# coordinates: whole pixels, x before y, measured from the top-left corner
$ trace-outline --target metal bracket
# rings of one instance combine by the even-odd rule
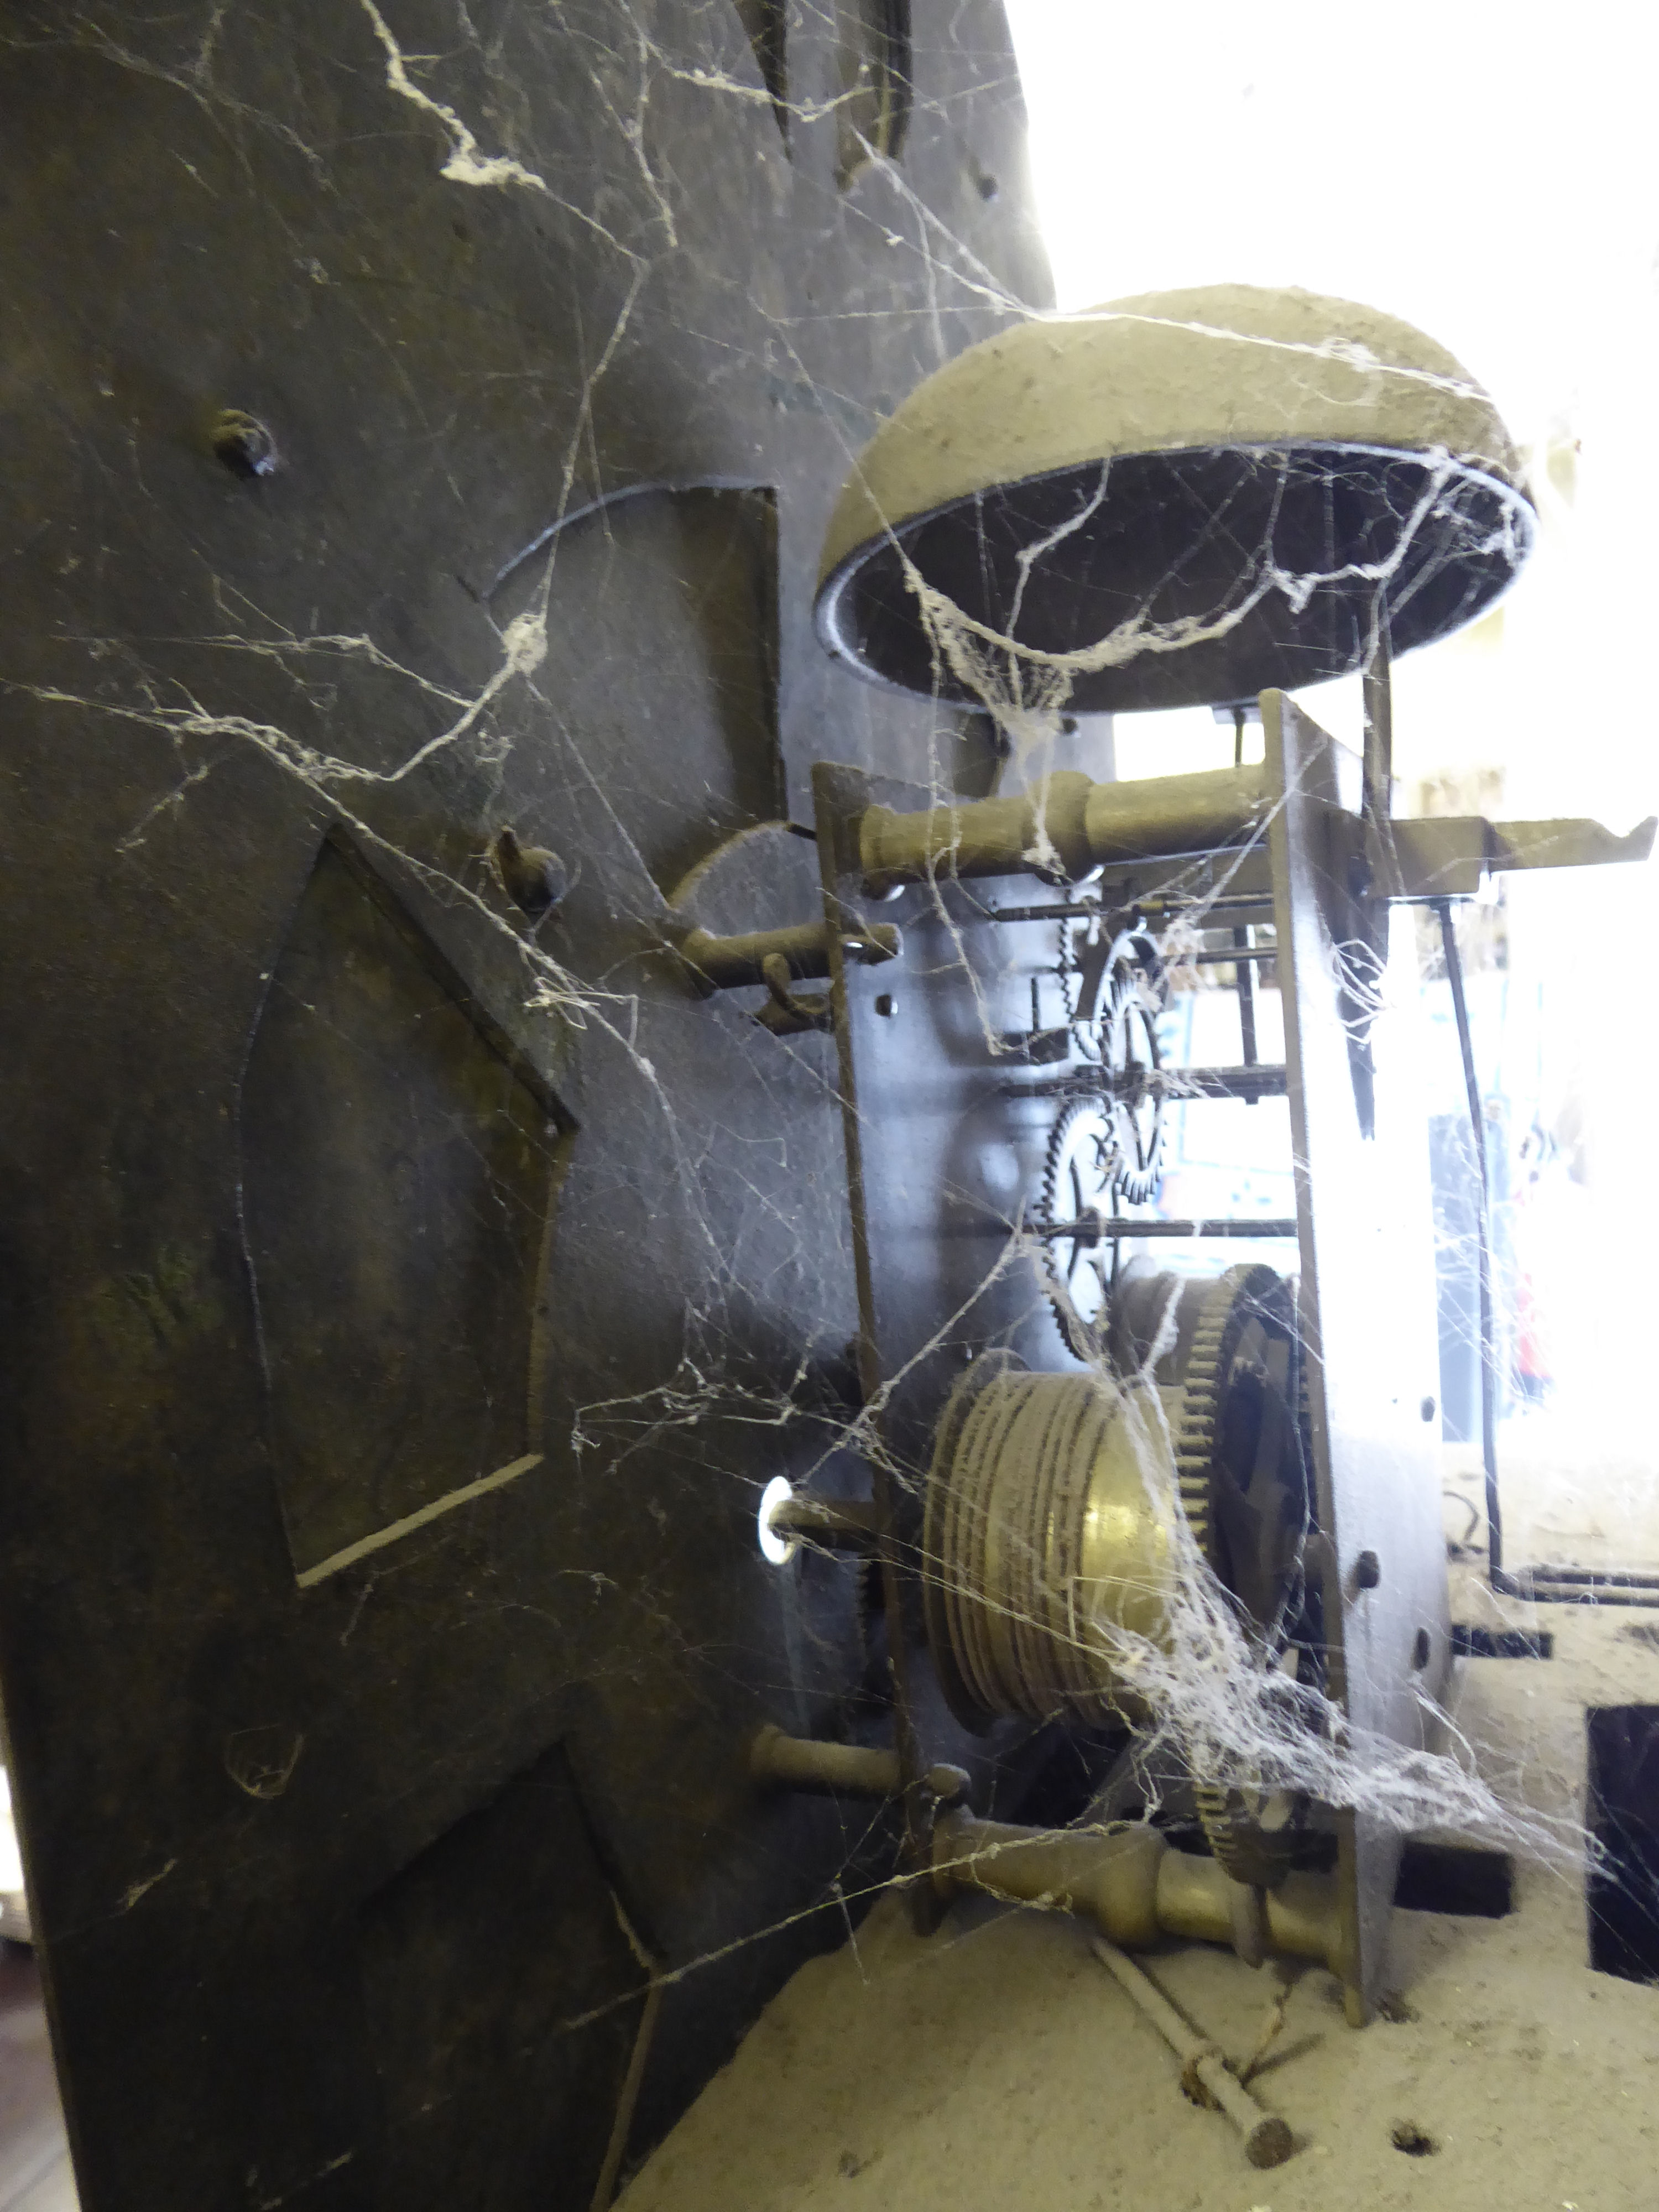
[[[898,1751],[792,1736],[770,1723],[757,1732],[749,1747],[750,1776],[762,1785],[809,1793],[887,1799],[900,1796],[904,1785]],[[920,1778],[921,1788],[938,1805],[965,1802],[971,1787],[969,1775],[959,1766],[941,1763],[930,1766]]]
[[[1388,896],[1413,900],[1475,896],[1487,874],[1550,867],[1573,867],[1644,861],[1651,853],[1659,817],[1650,817],[1625,836],[1618,836],[1591,819],[1572,818],[1495,823],[1480,817],[1395,818],[1389,824],[1395,876]],[[1374,884],[1382,887],[1383,860],[1374,827],[1368,836],[1368,854]]]
[[[681,935],[675,949],[683,970],[702,996],[720,990],[763,985],[769,1000],[753,1018],[776,1036],[833,1030],[833,1010],[828,994],[800,994],[792,988],[797,980],[828,978],[831,972],[831,932],[825,921],[722,937],[697,927]],[[838,935],[842,952],[863,964],[872,965],[896,957],[902,948],[900,933],[893,924],[850,924]]]
[[[769,954],[762,963],[762,978],[769,994],[769,1003],[755,1016],[758,1023],[775,1035],[833,1030],[833,1018],[830,996],[822,993],[803,997],[791,989],[791,972],[787,960],[780,951]]]

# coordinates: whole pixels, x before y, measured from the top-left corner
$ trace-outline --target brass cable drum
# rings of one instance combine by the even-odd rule
[[[980,1731],[1004,1715],[1085,1723],[1146,1717],[1144,1705],[1120,1664],[1125,1636],[1169,1648],[1170,1611],[1183,1572],[1184,1524],[1267,1658],[1282,1648],[1299,1594],[1298,1559],[1310,1524],[1310,1481],[1298,1410],[1300,1376],[1291,1288],[1269,1267],[1246,1264],[1212,1283],[1184,1286],[1199,1301],[1198,1327],[1181,1332],[1182,1350],[1118,1376],[1095,1368],[1062,1374],[1029,1372],[1007,1352],[984,1354],[957,1383],[939,1425],[926,1498],[924,1602],[929,1643],[946,1697],[959,1720]],[[1184,1287],[1166,1277],[1170,1298]]]

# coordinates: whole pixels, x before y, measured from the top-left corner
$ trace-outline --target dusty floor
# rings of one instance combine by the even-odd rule
[[[1251,2170],[1227,2121],[1183,2100],[1172,2054],[1091,1956],[1084,1929],[1062,1917],[959,1905],[933,1939],[915,1937],[896,1897],[881,1899],[850,1947],[803,1970],[624,2194],[625,2212],[854,2212],[864,2204],[922,2212],[1003,2212],[1021,2205],[1159,2212],[1329,2212],[1332,2207],[1425,2207],[1444,2212],[1617,2212],[1659,2205],[1659,1990],[1589,1971],[1581,1869],[1570,1856],[1517,1865],[1516,1911],[1500,1921],[1396,1913],[1394,1970],[1401,2017],[1354,2032],[1344,2025],[1334,1980],[1310,1968],[1293,1988],[1283,2032],[1255,2087],[1295,2130],[1297,2154],[1278,2170]],[[1576,1816],[1582,1806],[1585,1707],[1659,1700],[1659,1612],[1498,1605],[1481,1584],[1455,1588],[1455,1618],[1552,1629],[1553,1660],[1463,1662],[1456,1716],[1484,1770],[1545,1815]],[[1218,1949],[1171,1946],[1145,1962],[1188,2015],[1237,2058],[1255,2045],[1271,1984]],[[1594,1558],[1590,1528],[1544,1485],[1534,1497],[1517,1479],[1514,1558]],[[1433,2150],[1402,2154],[1390,2133],[1403,2120],[1432,2140]]]

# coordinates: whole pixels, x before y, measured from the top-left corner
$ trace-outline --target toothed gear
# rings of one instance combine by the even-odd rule
[[[1224,1351],[1242,1322],[1242,1300],[1269,1291],[1279,1280],[1273,1270],[1251,1262],[1231,1267],[1218,1279],[1205,1303],[1188,1356],[1176,1438],[1176,1463],[1181,1500],[1189,1528],[1213,1572],[1221,1573],[1212,1522],[1212,1505],[1220,1394],[1225,1377]]]
[[[1304,1826],[1305,1801],[1291,1791],[1253,1792],[1199,1784],[1194,1791],[1200,1821],[1214,1856],[1231,1879],[1255,1889],[1276,1889],[1293,1869],[1297,1847]]]
[[[1304,1444],[1305,1383],[1289,1289],[1271,1267],[1245,1262],[1225,1272],[1206,1300],[1189,1353],[1176,1439],[1179,1494],[1188,1526],[1211,1567],[1263,1632],[1261,1647],[1265,1664],[1275,1663],[1285,1641],[1285,1613],[1271,1621],[1244,1584],[1243,1538],[1257,1534],[1256,1567],[1269,1589],[1284,1569],[1277,1551],[1262,1546],[1261,1532],[1304,1540],[1309,1521],[1308,1458]],[[1299,1796],[1284,1791],[1250,1791],[1200,1780],[1194,1785],[1200,1818],[1215,1857],[1231,1877],[1253,1887],[1275,1888],[1291,1869],[1306,1806]],[[1238,1441],[1222,1433],[1225,1412],[1243,1391],[1254,1395],[1260,1415],[1244,1480],[1234,1463]],[[1293,1425],[1291,1437],[1268,1430],[1269,1420]]]
[[[1163,963],[1155,943],[1144,931],[1127,929],[1086,952],[1080,966],[1073,1030],[1080,1049],[1116,1087],[1100,1100],[1110,1124],[1113,1145],[1113,1184],[1122,1201],[1131,1205],[1143,1204],[1154,1195],[1161,1179],[1164,1131],[1164,1103],[1162,1091],[1152,1080],[1162,1064],[1156,1026],[1164,1000]]]
[[[1086,1229],[1112,1212],[1115,1140],[1110,1115],[1093,1098],[1079,1098],[1066,1105],[1051,1132],[1042,1182],[1042,1216],[1047,1223],[1077,1223]],[[1051,1284],[1050,1300],[1061,1335],[1076,1358],[1090,1361],[1101,1356],[1112,1248],[1079,1237],[1050,1239],[1044,1249]]]
[[[1094,1223],[1124,1205],[1142,1205],[1155,1194],[1162,1173],[1164,1106],[1161,1089],[1138,1078],[1155,1076],[1161,1062],[1156,1024],[1162,1001],[1162,964],[1156,945],[1146,932],[1128,928],[1086,949],[1080,964],[1072,1030],[1080,1050],[1121,1089],[1087,1091],[1066,1103],[1051,1133],[1042,1186],[1045,1221]],[[1082,1238],[1052,1241],[1046,1249],[1052,1303],[1061,1336],[1076,1358],[1092,1361],[1103,1355],[1104,1314],[1113,1273],[1114,1247]],[[1062,947],[1061,977],[1069,974],[1068,948]]]

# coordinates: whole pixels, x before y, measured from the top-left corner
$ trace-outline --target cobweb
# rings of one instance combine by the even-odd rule
[[[1182,1771],[1251,1794],[1298,1793],[1326,1808],[1362,1814],[1400,1834],[1444,1832],[1518,1850],[1566,1871],[1592,1844],[1571,1810],[1540,1808],[1518,1788],[1507,1754],[1488,1766],[1438,1700],[1418,1688],[1421,1742],[1416,1746],[1352,1723],[1340,1700],[1270,1664],[1194,1540],[1175,1487],[1176,1443],[1153,1371],[1174,1342],[1175,1297],[1170,1296],[1164,1325],[1139,1370],[1126,1376],[1098,1354],[1098,1388],[1118,1402],[1133,1434],[1149,1509],[1176,1564],[1160,1634],[1151,1638],[1097,1615],[1080,1648],[1108,1655],[1112,1670],[1150,1711],[1134,1751],[1150,1811],[1159,1808],[1158,1775]],[[1012,787],[1041,794],[1077,675],[1208,640],[1235,619],[1235,610],[1171,626],[1131,619],[1097,641],[1064,654],[1036,651],[1018,641],[1020,605],[1029,568],[1052,553],[1058,532],[1030,544],[1005,634],[964,613],[906,560],[906,577],[939,667],[978,697],[1005,742]],[[1171,895],[1178,904],[1155,939],[1166,977],[1186,992],[1229,985],[1224,960],[1212,953],[1207,975],[1191,964],[1210,931],[1227,929],[1226,914],[1212,910],[1233,881],[1224,871],[1211,895],[1194,894],[1189,870],[1182,867],[1125,903],[1127,914]],[[1328,946],[1356,1042],[1364,1043],[1379,1018],[1419,999],[1422,978],[1389,971],[1371,945],[1353,940]],[[1396,570],[1434,511],[1429,498],[1405,518],[1382,575]],[[1330,575],[1274,573],[1265,586],[1302,605]],[[1024,1239],[1014,1236],[1058,1305],[1071,1310],[1066,1287],[1050,1276],[1044,1246]],[[1040,821],[1028,864],[1042,875],[1064,874]],[[1166,1100],[1199,1099],[1199,1085],[1176,1064],[1164,1070]],[[1189,1267],[1216,1273],[1240,1248],[1223,1249],[1225,1258],[1206,1261],[1194,1248],[1182,1256]],[[1080,526],[1109,492],[1109,471],[1103,467],[1099,489],[1068,527]],[[981,1000],[985,1042],[993,1053],[1007,1048]],[[998,1530],[1004,1547],[1022,1543],[1016,1528]],[[1480,1346],[1471,1325],[1463,1347],[1478,1359]],[[1468,1256],[1466,1234],[1453,1260]],[[975,986],[965,958],[963,981]]]
[[[551,8],[536,13],[530,48],[552,44],[589,91],[587,167],[559,159],[556,129],[515,82],[507,33],[459,8],[444,17],[441,51],[401,29],[402,10],[359,0],[368,49],[354,63],[382,97],[381,127],[419,149],[432,192],[465,215],[500,199],[556,213],[605,271],[543,526],[482,574],[465,676],[398,625],[303,628],[225,575],[206,577],[215,620],[173,635],[64,629],[5,684],[15,707],[171,764],[157,794],[125,823],[116,849],[122,866],[165,874],[210,787],[259,767],[253,814],[295,793],[314,824],[339,824],[493,948],[511,973],[524,1035],[567,1054],[608,1047],[618,1121],[633,1115],[696,1255],[672,1262],[690,1290],[653,1383],[578,1403],[558,1445],[595,1495],[625,1494],[641,1464],[673,1467],[713,1431],[723,1439],[702,1469],[743,1489],[751,1521],[767,1473],[757,1437],[775,1438],[799,1492],[844,1488],[849,1468],[880,1467],[914,1518],[926,1469],[885,1439],[884,1411],[960,1316],[854,1407],[822,1388],[840,1310],[830,1298],[763,1364],[748,1318],[769,1286],[746,1278],[743,1228],[705,1196],[725,1135],[718,1112],[689,1106],[645,1017],[637,960],[596,973],[561,916],[532,924],[509,902],[489,855],[501,826],[560,848],[558,805],[530,820],[514,781],[527,750],[556,757],[559,786],[611,827],[602,851],[561,853],[582,896],[665,962],[676,920],[636,842],[637,787],[617,783],[604,731],[581,728],[554,681],[569,664],[560,592],[581,530],[623,553],[626,499],[649,485],[605,483],[595,431],[613,383],[638,368],[635,337],[652,293],[690,251],[712,252],[659,111],[736,134],[778,191],[777,92],[759,79],[730,8]],[[1151,1376],[1161,1341],[1138,1380],[1100,1367],[1099,1383],[1137,1424],[1146,1497],[1176,1566],[1159,1636],[1095,1629],[1148,1713],[1139,1734],[1146,1818],[1164,1811],[1164,1777],[1183,1771],[1251,1790],[1289,1790],[1402,1832],[1453,1832],[1576,1868],[1586,1842],[1572,1807],[1533,1800],[1515,1747],[1473,1741],[1421,1691],[1422,1749],[1357,1727],[1319,1685],[1268,1665],[1194,1543],[1173,1486],[1171,1440]],[[963,797],[963,763],[1000,790],[1035,790],[1099,739],[1067,714],[1079,676],[1212,641],[1247,611],[1241,602],[1171,625],[1140,613],[1069,653],[1042,653],[1018,641],[1019,600],[1005,630],[965,613],[911,566],[907,575],[939,678],[933,701],[901,708],[837,676],[800,680],[782,813],[799,816],[810,761],[852,751],[881,767],[884,716],[900,723],[907,779],[939,805]],[[1007,241],[978,242],[926,199],[890,143],[857,135],[843,222],[878,239],[901,270],[879,343],[912,371],[1034,308],[996,270]],[[218,8],[146,45],[116,17],[83,12],[73,43],[197,112],[242,166],[271,144],[294,158],[326,201],[341,154],[225,56],[230,29]],[[869,1709],[892,1700],[862,1570],[809,1555],[819,1592],[781,1632],[795,1671],[775,1685],[781,1717],[817,1710],[851,1733],[881,1735]],[[1226,874],[1199,884],[1185,862],[1136,890],[1169,910],[1151,927],[1176,988],[1157,1012],[1172,1047],[1171,1121],[1186,1128],[1215,1105],[1182,1094],[1176,1040],[1190,999],[1226,1006],[1235,980],[1224,961],[1194,964],[1225,915]],[[842,1863],[811,1898],[701,1949],[680,1939],[655,1978],[680,1983],[799,1917],[842,1921],[892,1875],[890,1814],[848,1811]],[[772,309],[732,274],[781,389],[827,425],[839,479],[854,468],[871,414],[814,366],[811,323],[864,308]],[[743,1085],[842,1103],[831,1049],[819,1037],[765,1037],[750,1024],[758,992],[696,1012],[720,1027]],[[776,1273],[851,1268],[846,1187],[793,1194],[770,1171],[755,1182]],[[708,1630],[652,1591],[648,1566],[624,1596],[640,1634],[714,1677],[753,1680],[778,1652],[751,1625]],[[1017,1284],[1033,1328],[1045,1328],[1054,1288],[1028,1169],[1005,1194],[986,1283]],[[1009,1034],[966,947],[950,866],[909,897],[932,908],[957,947],[957,969],[925,979],[930,1003],[957,991],[972,1006],[990,1057],[1010,1058]],[[1404,986],[1363,946],[1337,946],[1359,1043]],[[845,1667],[854,1605],[874,1692],[808,1698],[800,1680]],[[845,119],[854,92],[827,83],[822,96],[781,102],[793,139]],[[1434,471],[1373,579],[1380,590],[1441,512]],[[918,76],[909,143],[949,137],[969,96],[932,98]],[[1261,548],[1251,592],[1305,599],[1322,578],[1286,573]],[[1054,899],[1057,856],[1039,834],[1027,877],[995,894]],[[1060,922],[1047,1020],[1066,1025],[1065,963],[1085,925]],[[434,842],[419,823],[442,800],[463,808],[466,836]],[[836,30],[861,97],[874,64],[847,24]],[[616,1553],[561,1571],[616,1591]],[[639,1677],[623,1635],[611,1665],[617,1706]],[[292,712],[249,711],[242,702],[249,671]],[[1029,1728],[990,1757],[1012,1774],[1033,1735]],[[448,434],[449,401],[429,393],[433,452]],[[693,487],[753,487],[719,469],[689,474]],[[1056,553],[1062,530],[1030,545],[1022,574]],[[633,1252],[641,1270],[658,1265],[648,1235]],[[368,1580],[344,1635],[381,1588]],[[319,260],[319,289],[347,281]],[[1091,501],[1111,499],[1106,467]]]

